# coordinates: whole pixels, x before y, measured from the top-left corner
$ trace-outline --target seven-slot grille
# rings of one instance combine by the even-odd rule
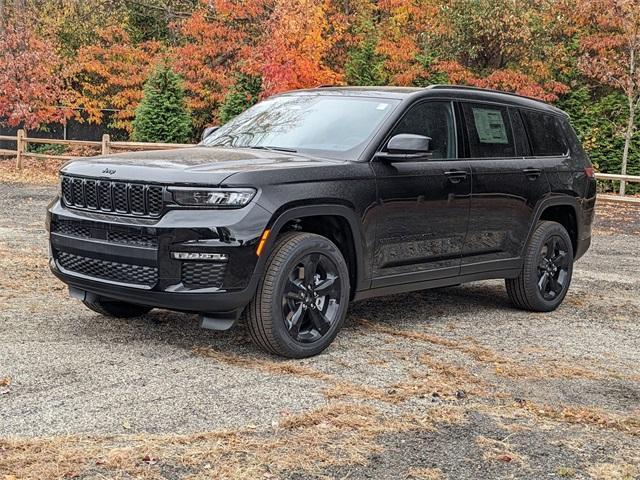
[[[157,217],[161,215],[164,205],[164,186],[125,182],[99,180],[75,177],[62,176],[62,195],[64,203],[69,207],[86,210],[129,215]]]

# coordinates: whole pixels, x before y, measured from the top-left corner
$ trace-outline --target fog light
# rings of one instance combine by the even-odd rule
[[[172,258],[180,260],[190,260],[213,261],[220,261],[225,262],[229,259],[227,254],[213,253],[207,253],[185,252],[172,252]]]

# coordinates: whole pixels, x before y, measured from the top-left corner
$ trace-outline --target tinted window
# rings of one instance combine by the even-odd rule
[[[510,116],[517,156],[522,157],[531,156],[531,152],[527,135],[521,116],[518,110],[509,108],[509,114]]]
[[[259,103],[233,119],[204,140],[203,144],[207,146],[216,146],[246,148],[258,148],[273,147],[320,154],[333,158],[353,159],[357,157],[367,145],[372,135],[398,104],[399,100],[321,95],[286,95],[269,99]]]
[[[470,153],[471,158],[508,157],[515,157],[515,150],[509,116],[505,107],[491,105],[463,103],[464,119],[469,141]]]
[[[534,156],[545,156],[562,155],[567,153],[568,149],[559,119],[555,116],[532,111],[522,110],[521,113],[527,129]]]
[[[452,104],[449,102],[425,102],[414,106],[407,112],[399,123],[392,132],[391,136],[403,133],[415,134],[430,137],[431,139],[430,145],[433,159],[452,158],[456,158],[456,147],[454,118]]]

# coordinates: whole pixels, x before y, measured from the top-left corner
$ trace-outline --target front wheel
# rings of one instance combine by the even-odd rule
[[[549,221],[542,221],[536,226],[525,252],[523,266],[519,276],[513,279],[506,279],[506,287],[509,298],[517,307],[531,311],[546,312],[554,310],[561,304],[568,290],[571,281],[574,255],[571,240],[565,228],[560,223]]]
[[[328,239],[319,235],[301,232],[289,232],[280,237],[267,261],[266,270],[254,299],[249,307],[247,317],[250,336],[257,345],[272,353],[292,358],[304,358],[318,354],[330,345],[343,324],[348,306],[350,285],[347,265],[338,247]]]

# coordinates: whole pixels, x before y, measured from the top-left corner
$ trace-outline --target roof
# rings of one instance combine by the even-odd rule
[[[298,90],[283,93],[283,95],[300,94],[340,95],[351,96],[367,96],[372,97],[406,99],[412,97],[427,97],[436,96],[441,97],[502,103],[508,105],[544,110],[550,113],[566,115],[563,111],[554,106],[539,100],[513,93],[474,87],[454,85],[431,85],[425,88],[415,87],[373,86],[325,86],[312,89]]]

